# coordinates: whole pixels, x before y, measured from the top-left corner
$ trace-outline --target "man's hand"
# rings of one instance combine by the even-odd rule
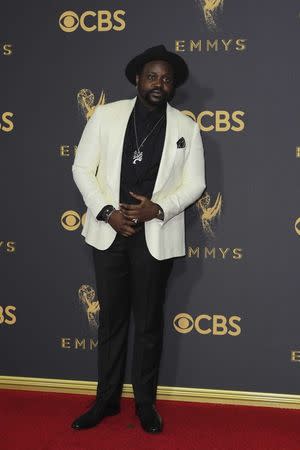
[[[132,192],[128,192],[141,203],[133,205],[121,203],[120,206],[120,210],[124,216],[126,218],[132,221],[132,219],[138,219],[138,222],[145,222],[156,218],[158,213],[159,209],[158,205],[154,203],[146,197],[141,195],[136,194]]]
[[[122,235],[126,237],[134,235],[138,230],[139,229],[132,227],[133,223],[131,219],[126,218],[120,210],[114,210],[111,215],[108,221],[108,222],[112,227],[115,231],[119,232]]]

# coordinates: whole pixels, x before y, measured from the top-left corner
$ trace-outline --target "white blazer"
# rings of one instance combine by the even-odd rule
[[[164,212],[164,220],[156,219],[145,222],[145,237],[149,252],[159,260],[186,255],[185,244],[184,210],[201,196],[206,186],[205,175],[205,162],[201,136],[197,123],[167,103],[166,114],[166,133],[162,155],[153,193],[151,200],[161,206]],[[86,219],[81,233],[87,243],[101,250],[107,249],[113,242],[117,233],[111,226],[103,221],[99,221],[95,218],[105,205],[110,204],[118,209],[123,142],[128,121],[137,97],[130,99],[122,100],[103,105],[98,105],[85,127],[78,146],[72,168],[73,177],[87,207]],[[185,148],[177,148],[176,142],[183,136],[185,142]]]

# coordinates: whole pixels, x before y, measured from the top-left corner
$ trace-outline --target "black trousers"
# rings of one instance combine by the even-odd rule
[[[98,297],[100,305],[98,336],[98,376],[97,399],[116,404],[119,403],[122,391],[125,368],[127,349],[128,331],[131,308],[133,312],[134,326],[134,342],[131,378],[136,404],[155,403],[163,336],[163,310],[167,281],[171,271],[174,259],[158,260],[153,257],[148,250],[145,238],[144,225],[142,229],[133,236],[125,237],[118,233],[112,245],[106,250],[99,250],[93,247],[93,253]]]

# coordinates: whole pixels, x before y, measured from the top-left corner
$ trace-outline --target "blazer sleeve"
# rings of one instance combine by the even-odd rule
[[[73,178],[81,194],[86,205],[90,210],[95,219],[103,207],[109,203],[101,189],[98,181],[96,177],[96,171],[100,161],[101,149],[100,122],[100,115],[101,105],[97,105],[92,116],[88,121],[83,131],[76,153],[72,167]]]
[[[185,210],[190,205],[200,198],[206,186],[204,152],[202,140],[199,128],[197,123],[195,123],[190,147],[188,156],[187,157],[183,168],[182,179],[182,183],[175,192],[162,199],[157,200],[158,203],[164,211],[164,220],[160,220],[159,222],[162,226],[174,217]]]

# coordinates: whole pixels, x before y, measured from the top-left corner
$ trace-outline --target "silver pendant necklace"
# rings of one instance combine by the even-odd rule
[[[140,149],[159,123],[163,118],[165,114],[164,112],[161,117],[148,134],[144,139],[140,145],[138,145],[137,131],[136,127],[135,108],[134,106],[134,126],[136,143],[137,151],[136,149],[133,153],[133,157],[132,162],[134,164],[136,164],[137,161],[141,162],[143,158],[143,153]]]

